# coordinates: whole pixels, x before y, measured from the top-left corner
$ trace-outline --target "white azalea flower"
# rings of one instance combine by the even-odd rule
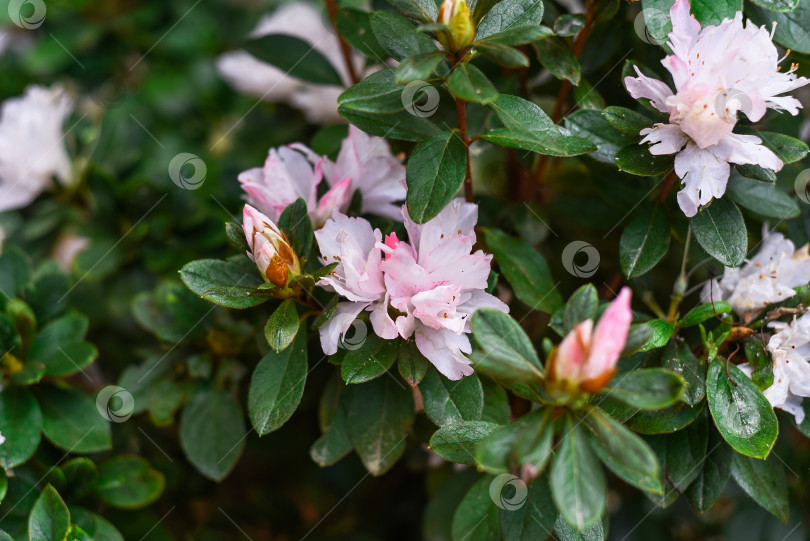
[[[778,321],[770,323],[770,327],[778,330],[768,341],[767,349],[772,356],[773,384],[762,392],[773,406],[793,414],[797,423],[804,421],[805,413],[802,407],[802,399],[810,396],[810,314],[805,314],[799,318],[794,317],[790,324]],[[750,377],[752,369],[747,362],[738,367]]]
[[[642,143],[652,143],[650,151],[653,155],[676,154],[674,168],[685,187],[677,194],[678,203],[687,217],[695,216],[699,207],[724,194],[730,171],[729,163],[754,164],[779,172],[784,163],[755,136],[732,133],[740,110],[753,122],[760,120],[768,109],[783,110],[795,116],[802,104],[793,97],[780,95],[807,84],[809,79],[795,76],[796,64],[784,72],[779,72],[781,59],[768,30],[749,21],[743,26],[742,13],[738,12],[733,20],[727,19],[717,26],[709,25],[702,28],[690,11],[689,0],[677,0],[670,11],[673,27],[668,44],[673,52],[661,61],[672,75],[676,90],[675,94],[664,82],[644,76],[637,67],[637,78],[627,77],[624,82],[633,98],[646,98],[660,111],[669,115],[669,123],[642,130]]]
[[[64,141],[63,124],[72,111],[72,101],[61,86],[55,86],[49,89],[41,86],[30,86],[22,97],[8,99],[3,103],[0,112],[0,212],[24,207],[31,203],[41,192],[50,187],[54,176],[66,184],[71,182],[71,164]]]
[[[344,89],[337,86],[317,85],[299,80],[243,51],[233,51],[220,56],[217,61],[217,68],[225,79],[240,92],[257,97],[269,102],[287,102],[304,113],[308,121],[319,124],[341,121],[337,112],[337,98]],[[299,38],[311,44],[313,48],[327,58],[348,87],[351,83],[338,39],[315,7],[305,2],[293,2],[284,5],[272,13],[264,16],[249,37],[256,38],[272,34],[283,34]],[[355,54],[353,59],[355,67],[363,66],[363,56]]]
[[[797,251],[792,242],[779,233],[768,231],[767,223],[763,228],[763,244],[757,255],[740,268],[725,268],[723,276],[720,280],[714,279],[704,287],[700,300],[705,303],[713,301],[727,301],[738,315],[756,314],[768,305],[786,300],[796,293],[793,288],[810,283],[810,245],[806,245]]]
[[[5,438],[0,432],[0,445],[4,443],[5,442]]]

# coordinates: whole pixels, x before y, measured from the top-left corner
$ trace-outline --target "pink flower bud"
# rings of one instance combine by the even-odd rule
[[[289,274],[298,275],[301,271],[299,260],[292,249],[286,236],[270,219],[249,205],[245,205],[243,215],[243,227],[250,250],[249,256],[256,264],[262,275],[264,280],[282,288],[287,285]]]
[[[578,324],[564,339],[552,355],[549,372],[550,378],[556,382],[565,382],[586,392],[593,393],[598,392],[613,376],[618,360],[626,342],[628,332],[632,319],[632,312],[630,308],[631,292],[629,288],[625,287],[600,318],[595,328],[593,320],[586,320]]]
[[[472,20],[465,0],[444,0],[440,8],[438,22],[448,27],[447,31],[439,32],[437,36],[444,47],[451,52],[455,53],[460,51],[471,44],[474,40],[475,28]]]

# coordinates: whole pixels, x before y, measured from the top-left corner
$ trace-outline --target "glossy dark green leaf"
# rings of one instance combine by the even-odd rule
[[[37,499],[29,517],[28,524],[29,540],[34,541],[63,541],[67,535],[71,525],[68,508],[58,493],[51,485],[47,485]]]
[[[14,386],[9,386],[0,391],[0,432],[6,440],[4,444],[0,445],[0,464],[3,468],[10,469],[24,463],[34,454],[40,443],[42,427],[42,414],[39,405],[30,391],[26,388]]]
[[[463,421],[476,421],[481,419],[484,401],[483,389],[479,378],[474,374],[462,378],[456,381],[449,380],[434,369],[429,369],[419,386],[426,414],[438,427]]]
[[[771,405],[756,385],[734,364],[726,364],[722,359],[715,359],[710,365],[707,378],[707,397],[712,416],[723,438],[739,453],[758,458],[766,458],[770,452],[778,434],[778,422]]]
[[[673,340],[662,350],[661,365],[665,368],[681,376],[685,383],[682,399],[687,405],[694,406],[704,399],[706,390],[705,384],[706,369],[694,355],[686,341]]]
[[[627,424],[633,431],[644,434],[661,434],[674,432],[682,429],[686,426],[693,422],[703,409],[703,403],[691,407],[683,402],[662,410],[640,411],[631,417]]]
[[[261,278],[258,270],[253,262],[245,256],[240,255],[225,261],[210,259],[199,260],[188,263],[180,271],[180,276],[184,284],[192,291],[202,298],[218,305],[233,308],[248,308],[266,302],[270,298],[265,296],[256,288],[264,283]]]
[[[747,234],[744,220],[739,210],[729,198],[722,198],[712,201],[708,208],[702,209],[690,220],[695,238],[705,251],[727,267],[736,267],[742,264],[745,258],[747,250]]]
[[[456,509],[452,524],[452,541],[498,541],[501,535],[498,514],[498,509],[490,494],[492,478],[488,476],[484,476],[470,488]]]
[[[224,390],[212,387],[199,389],[183,410],[180,421],[180,444],[186,456],[200,473],[215,481],[222,481],[237,464],[245,445],[246,430],[242,409],[232,394]]]
[[[518,49],[510,46],[495,42],[491,42],[484,40],[476,44],[476,49],[483,56],[495,63],[503,67],[512,68],[528,67],[530,63],[528,57]]]
[[[624,133],[631,135],[638,136],[643,129],[652,126],[654,121],[645,115],[636,111],[622,107],[616,106],[608,106],[602,113],[607,121],[615,128]]]
[[[502,272],[513,289],[517,298],[535,310],[540,310],[550,313],[557,309],[562,303],[561,297],[552,278],[549,267],[544,257],[532,246],[524,240],[511,237],[499,230],[489,228],[486,232],[487,246],[494,255]]]
[[[527,26],[540,26],[543,16],[543,2],[539,0],[507,0],[496,3],[493,7],[481,20],[476,28],[475,39],[480,40],[491,37],[497,37],[502,36],[511,29]]]
[[[624,273],[628,278],[638,277],[650,271],[668,252],[670,241],[670,225],[665,209],[660,205],[646,207],[634,218],[629,222],[622,233],[619,250],[621,266]]]
[[[581,70],[579,62],[568,45],[562,38],[554,37],[549,37],[532,43],[541,64],[558,79],[566,79],[575,85],[579,84],[581,74]]]
[[[380,45],[373,33],[370,24],[370,13],[362,10],[349,7],[343,7],[338,12],[336,18],[336,25],[341,35],[354,47],[368,57],[376,60],[385,56],[386,52]]]
[[[424,53],[428,53],[438,50],[429,36],[419,31],[409,22],[407,18],[399,14],[385,11],[373,11],[370,17],[370,24],[374,35],[382,47],[396,60],[402,60],[408,57]]]
[[[111,433],[110,424],[99,412],[93,399],[78,390],[68,387],[45,386],[38,389],[37,397],[42,413],[42,426],[45,437],[58,447],[74,453],[91,453],[105,450],[111,448]]]
[[[282,34],[271,34],[250,40],[243,45],[244,49],[260,60],[271,64],[290,76],[315,84],[342,86],[343,82],[339,74],[327,59],[315,48],[311,46],[308,42],[293,36]]]
[[[686,495],[691,503],[701,512],[705,512],[723,493],[731,475],[732,455],[735,454],[715,430],[710,429],[707,449],[705,458],[698,475],[687,489]]]
[[[375,334],[369,334],[359,346],[347,352],[341,364],[341,374],[345,382],[349,384],[366,382],[381,376],[386,373],[396,360],[398,353],[398,343],[394,340],[386,340],[379,337]]]
[[[542,471],[551,457],[553,438],[553,410],[549,408],[539,408],[524,415],[508,425],[497,429],[479,444],[476,453],[476,462],[479,469],[492,473],[504,473],[510,471],[513,465],[517,466],[530,465],[538,471]]]
[[[307,360],[306,333],[301,331],[296,336],[291,346],[280,352],[269,351],[257,365],[252,375],[248,396],[248,410],[251,423],[260,437],[279,428],[289,419],[296,409],[302,397],[307,376]]]
[[[674,329],[673,325],[666,321],[661,319],[654,319],[637,325],[640,327],[645,327],[651,331],[647,340],[637,351],[643,352],[662,347],[666,345],[674,333]],[[633,325],[628,336],[628,342],[633,331]]]
[[[496,381],[486,376],[480,375],[480,379],[484,395],[484,405],[481,420],[502,424],[506,424],[510,421],[511,411],[508,397],[504,388]]]
[[[699,475],[707,454],[708,438],[708,424],[705,413],[701,413],[693,423],[683,430],[670,434],[648,438],[648,442],[658,456],[661,467],[663,494],[646,493],[648,497],[657,505],[663,508],[672,504],[678,497]]]
[[[559,36],[573,36],[580,32],[585,25],[587,20],[584,14],[579,13],[577,14],[564,14],[556,18],[554,25],[554,33]]]
[[[306,202],[301,198],[298,199],[286,207],[280,215],[277,225],[286,235],[294,252],[300,257],[307,257],[312,246],[314,238],[313,233],[313,227],[309,216]]]
[[[734,202],[751,211],[766,217],[786,219],[797,217],[801,213],[799,203],[796,198],[789,195],[775,185],[748,178],[739,174],[732,172],[727,187],[727,194]]]
[[[471,465],[475,463],[475,449],[479,443],[497,429],[499,425],[482,421],[463,421],[458,423],[446,425],[438,429],[430,438],[429,448],[438,455],[448,461]]]
[[[621,171],[634,175],[647,177],[661,174],[672,169],[674,165],[674,160],[672,156],[668,155],[651,155],[648,145],[630,144],[622,148],[615,153],[614,162]]]
[[[98,352],[94,345],[83,341],[88,327],[88,318],[72,310],[50,323],[39,331],[31,344],[26,361],[35,364],[39,363],[45,366],[46,375],[53,376],[62,376],[80,372],[96,358]]]
[[[564,336],[570,332],[581,322],[589,319],[595,320],[598,312],[599,302],[596,288],[591,284],[585,284],[577,289],[571,296],[565,306],[563,314],[563,324]]]
[[[786,6],[799,3],[793,10],[783,13],[779,13],[753,5],[747,6],[746,12],[757,25],[764,25],[769,29],[775,21],[776,27],[773,40],[784,47],[803,54],[810,54],[810,42],[809,38],[810,34],[806,22],[810,16],[810,4],[804,0],[760,0],[759,3],[767,2],[771,4],[778,2]]]
[[[533,541],[545,539],[552,534],[556,520],[559,515],[552,498],[547,476],[542,476],[531,483],[528,487],[528,493],[523,500],[522,491],[516,483],[520,480],[515,480],[514,494],[509,497],[505,497],[506,487],[502,487],[498,494],[500,506],[499,514],[501,531],[504,540],[515,541]]]
[[[477,103],[485,105],[497,99],[498,95],[498,91],[486,75],[473,65],[469,63],[460,63],[453,71],[447,82],[450,93],[454,96],[464,101]]]
[[[731,467],[731,474],[739,486],[758,504],[785,523],[788,521],[789,513],[788,491],[784,467],[778,457],[771,456],[764,460],[741,455],[736,453],[732,453],[733,457]]]
[[[395,9],[407,17],[426,23],[431,23],[437,20],[438,12],[438,4],[433,0],[388,0],[389,4]]]
[[[414,386],[420,383],[426,374],[429,362],[421,353],[418,349],[414,341],[404,341],[400,341],[398,357],[398,370],[401,376],[409,385]]]
[[[691,12],[702,26],[713,25],[718,25],[725,19],[733,19],[737,13],[743,10],[743,0],[693,0],[691,3]]]
[[[483,308],[476,311],[472,320],[472,330],[475,340],[484,351],[481,355],[474,357],[474,365],[476,369],[488,372],[494,377],[516,377],[539,382],[544,379],[544,370],[530,340],[518,323],[508,315],[498,310],[490,308]]]
[[[340,382],[339,378],[332,378],[321,396],[319,413],[322,435],[312,446],[310,450],[310,457],[321,467],[333,464],[350,452],[353,448],[348,432],[346,422],[351,391]]]
[[[579,110],[565,118],[565,125],[571,134],[588,140],[596,144],[597,150],[588,156],[600,162],[612,164],[617,152],[621,149],[635,141],[638,137],[626,135],[609,124],[600,111],[592,110]]]
[[[735,169],[739,174],[745,177],[750,178],[764,182],[775,184],[777,179],[776,173],[770,169],[766,169],[758,165],[746,164],[740,165],[736,163]]]
[[[774,383],[773,364],[773,358],[766,352],[761,339],[757,336],[747,339],[744,345],[745,355],[751,368],[751,372],[750,376],[753,382],[762,390],[769,388]]]
[[[756,136],[760,138],[764,146],[770,149],[786,164],[792,163],[800,160],[806,156],[809,150],[807,144],[798,139],[784,134],[771,132],[763,132],[757,131]],[[803,5],[802,10],[805,15],[810,14],[810,6]],[[806,53],[810,53],[810,49],[805,45],[807,49]],[[805,36],[810,35],[805,29]],[[797,10],[794,14],[799,14]]]
[[[444,57],[440,51],[433,51],[410,56],[404,59],[396,69],[395,74],[395,82],[404,84],[416,81],[422,81],[430,79],[437,70]]]
[[[299,318],[296,306],[295,301],[291,299],[285,299],[270,317],[265,325],[264,334],[270,346],[277,352],[284,350],[292,343],[299,329]]]
[[[417,146],[410,157],[406,171],[406,181],[408,188],[406,203],[410,217],[417,223],[424,223],[437,215],[454,198],[466,178],[467,159],[464,144],[455,131],[445,131],[428,138]]]
[[[6,297],[11,298],[17,297],[23,286],[30,280],[31,264],[27,256],[20,250],[12,247],[8,249],[4,249],[0,257],[0,298]]]
[[[414,417],[414,407],[411,389],[393,377],[382,377],[353,388],[347,419],[348,431],[352,442],[366,469],[374,476],[381,475],[391,468],[404,451],[406,438]]]
[[[751,0],[756,4],[771,11],[784,12],[789,12],[795,10],[800,4],[800,0]]]
[[[583,531],[579,531],[575,528],[567,523],[561,515],[555,523],[554,533],[560,541],[605,541],[605,528],[602,521],[598,521],[592,526]]]
[[[646,410],[660,410],[675,404],[680,398],[685,388],[684,378],[674,372],[661,368],[644,368],[614,377],[601,391],[633,407]]]
[[[96,494],[101,500],[115,507],[126,509],[133,509],[143,507],[153,502],[162,494],[165,484],[165,479],[162,473],[152,468],[150,464],[143,458],[134,456],[117,456],[100,463]]]

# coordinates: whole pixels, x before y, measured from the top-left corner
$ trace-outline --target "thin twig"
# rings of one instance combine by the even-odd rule
[[[336,20],[338,11],[337,0],[325,0],[327,10],[331,24],[338,38],[339,44],[347,69],[352,84],[357,84],[360,80],[356,71],[352,58],[350,46],[341,33],[338,28]]]

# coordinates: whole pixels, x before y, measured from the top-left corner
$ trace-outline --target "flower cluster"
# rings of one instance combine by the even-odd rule
[[[331,215],[335,208],[345,213],[355,191],[360,191],[363,213],[375,214],[394,220],[401,220],[401,214],[395,202],[404,200],[406,192],[404,184],[405,168],[392,153],[387,142],[382,138],[371,136],[350,125],[348,137],[343,142],[337,159],[334,163],[326,157],[319,156],[302,144],[294,144],[287,147],[271,148],[264,166],[247,170],[239,175],[239,180],[247,195],[248,202],[274,221],[278,221],[282,211],[299,198],[304,198],[311,218],[316,227],[321,226]],[[319,199],[318,189],[323,178],[330,187]]]
[[[780,233],[769,231],[767,224],[763,228],[763,238],[761,250],[741,268],[725,268],[723,276],[720,280],[714,279],[705,285],[700,298],[704,303],[726,301],[739,316],[746,317],[754,316],[768,305],[786,300],[796,293],[793,288],[810,283],[810,245],[806,245],[799,250]]]
[[[709,25],[702,27],[690,12],[689,0],[677,0],[670,12],[672,27],[668,44],[673,53],[661,61],[673,77],[676,93],[663,82],[646,76],[636,67],[638,78],[627,77],[624,82],[633,98],[647,98],[656,109],[669,115],[669,123],[642,130],[642,143],[653,143],[649,150],[653,155],[675,154],[675,172],[685,185],[676,198],[686,216],[695,216],[699,207],[724,194],[730,171],[729,163],[756,164],[778,172],[784,163],[754,135],[743,135],[732,133],[741,110],[751,122],[760,121],[768,109],[783,110],[796,115],[801,105],[795,98],[780,95],[807,84],[809,79],[795,76],[796,65],[781,73],[779,54],[767,29],[749,22],[744,27],[741,12],[717,26]]]
[[[71,164],[64,141],[63,123],[73,110],[72,101],[62,87],[57,85],[49,89],[41,86],[30,86],[22,97],[9,99],[3,102],[0,114],[0,212],[28,206],[41,192],[52,186],[54,177],[64,184],[72,183]]]
[[[363,218],[350,218],[336,211],[324,227],[315,233],[324,263],[339,262],[333,274],[321,280],[318,284],[339,294],[347,300],[340,303],[329,323],[320,329],[322,347],[326,354],[335,354],[342,337],[362,311],[370,311],[370,320],[375,333],[385,339],[414,337],[418,349],[446,377],[456,380],[473,372],[470,362],[463,354],[471,351],[470,341],[466,334],[470,332],[470,315],[479,307],[493,307],[508,313],[508,306],[486,291],[492,256],[473,249],[476,239],[474,228],[477,221],[477,205],[455,200],[432,219],[422,225],[412,222],[404,206],[402,211],[409,242],[399,239],[395,233],[384,237]]]
[[[810,397],[810,314],[805,314],[789,323],[777,321],[772,322],[768,325],[778,331],[770,339],[766,347],[772,356],[773,384],[762,392],[773,406],[793,414],[797,423],[801,423],[806,415],[801,403],[804,397]],[[751,366],[747,362],[738,367],[750,377],[752,371]]]

